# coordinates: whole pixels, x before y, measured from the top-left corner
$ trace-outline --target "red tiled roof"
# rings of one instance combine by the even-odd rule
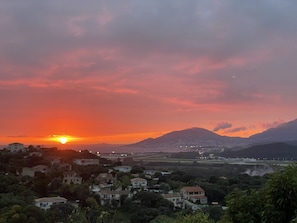
[[[191,192],[204,192],[204,191],[201,187],[197,186],[193,187],[184,187],[181,189],[182,191]]]

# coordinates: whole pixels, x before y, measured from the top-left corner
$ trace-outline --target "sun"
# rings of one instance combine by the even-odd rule
[[[59,140],[61,144],[66,144],[68,141],[68,137],[59,137]]]
[[[65,144],[69,143],[69,142],[73,143],[72,142],[81,140],[84,138],[74,137],[69,135],[61,134],[55,134],[51,135],[47,138],[45,139],[47,140],[55,142],[58,142],[64,145]]]

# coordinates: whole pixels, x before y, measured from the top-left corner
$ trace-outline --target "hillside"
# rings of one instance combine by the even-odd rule
[[[202,128],[192,128],[190,129],[175,131],[171,132],[160,137],[154,139],[150,138],[131,145],[130,146],[151,148],[149,147],[170,148],[179,148],[182,146],[211,146],[215,147],[215,146],[219,147],[224,146],[233,146],[247,142],[244,138],[234,137],[221,136],[210,131]]]
[[[297,119],[283,124],[275,128],[271,128],[261,133],[253,135],[249,139],[256,142],[283,142],[296,141],[297,139]]]
[[[272,143],[268,144],[256,145],[249,148],[236,151],[227,151],[217,154],[218,155],[223,157],[236,158],[254,158],[259,159],[257,158],[264,159],[278,159],[297,160],[297,146],[290,145],[286,143]]]
[[[151,148],[160,148],[158,149],[167,148],[176,148],[195,147],[223,148],[222,147],[228,148],[237,147],[237,149],[245,148],[250,145],[265,143],[280,142],[285,142],[291,144],[297,141],[297,118],[296,120],[289,122],[283,124],[275,128],[272,128],[258,134],[256,134],[248,138],[222,136],[208,130],[201,128],[194,128],[171,132],[164,135],[155,139],[151,138],[126,146],[126,147]]]

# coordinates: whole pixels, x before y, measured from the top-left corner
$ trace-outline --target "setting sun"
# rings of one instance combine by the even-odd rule
[[[68,142],[68,138],[66,137],[60,137],[59,140],[61,144],[66,144]]]
[[[70,142],[72,143],[76,141],[80,141],[84,139],[80,137],[76,137],[68,135],[60,134],[62,135],[58,134],[53,134],[46,138],[47,141],[58,142],[62,144],[66,144]]]

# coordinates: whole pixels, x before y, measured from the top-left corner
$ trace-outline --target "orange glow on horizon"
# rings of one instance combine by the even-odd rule
[[[58,142],[62,144],[65,144],[70,142],[81,141],[82,139],[80,138],[67,135],[53,135],[45,139],[47,141]]]
[[[59,139],[61,143],[62,144],[66,144],[68,142],[68,138],[66,137],[60,137]]]
[[[112,144],[130,144],[139,142],[148,138],[157,138],[172,131],[170,131],[162,131],[158,132],[143,132],[137,133],[117,134],[94,136],[86,136],[82,137],[66,135],[51,135],[47,137],[33,137],[27,136],[5,137],[0,137],[0,143],[2,145],[11,143],[16,142],[22,143],[28,145],[50,145],[59,143],[64,144],[99,144],[103,143]],[[245,138],[257,133],[264,131],[266,129],[258,128],[254,128],[252,129],[248,129],[237,132],[227,132],[223,130],[214,133],[224,136],[237,137],[243,137]],[[187,128],[181,128],[179,129],[171,130],[173,131],[179,131]]]

